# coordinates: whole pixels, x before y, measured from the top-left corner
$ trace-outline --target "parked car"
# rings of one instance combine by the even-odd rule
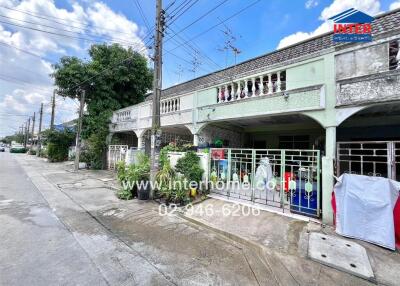
[[[0,146],[0,152],[5,152],[5,147],[4,146]]]
[[[24,153],[26,152],[26,148],[23,145],[19,144],[12,144],[10,149],[10,153]]]

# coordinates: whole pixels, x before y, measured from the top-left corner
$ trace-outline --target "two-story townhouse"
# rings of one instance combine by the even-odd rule
[[[334,184],[334,176],[344,172],[356,172],[361,174],[380,175],[399,179],[400,163],[400,129],[400,70],[399,65],[400,9],[376,17],[372,24],[373,41],[366,43],[337,43],[332,40],[332,32],[293,45],[163,90],[161,101],[161,122],[164,143],[179,140],[201,147],[224,147],[210,152],[210,164],[208,172],[210,180],[251,184],[251,188],[234,190],[230,187],[214,191],[220,194],[277,207],[285,211],[295,212],[322,218],[324,222],[332,222],[331,195]],[[150,94],[145,102],[114,112],[110,129],[111,135],[117,136],[128,145],[149,150],[152,98]],[[266,193],[257,189],[255,184],[263,164],[268,164],[277,183]]]

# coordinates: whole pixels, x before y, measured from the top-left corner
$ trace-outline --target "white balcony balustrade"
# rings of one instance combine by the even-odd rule
[[[225,84],[217,87],[217,102],[220,103],[229,102],[233,101],[240,100],[262,96],[270,95],[281,92],[286,90],[286,71],[279,71],[275,73],[270,73],[259,76],[252,77],[242,80],[235,81],[231,83]]]
[[[178,97],[175,98],[167,99],[161,101],[160,110],[161,114],[165,114],[173,112],[180,111],[180,98]]]
[[[119,122],[128,121],[132,119],[131,114],[131,110],[122,110],[124,111],[120,111],[115,114],[116,116],[116,122]]]

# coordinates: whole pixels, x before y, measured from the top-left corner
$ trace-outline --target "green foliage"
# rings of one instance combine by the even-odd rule
[[[169,143],[171,144],[164,146],[162,149],[161,147],[159,159],[160,167],[162,168],[166,162],[168,162],[167,152],[185,152],[189,150],[194,146],[190,144],[186,144],[181,146],[175,145],[177,144]]]
[[[181,158],[179,158],[175,167],[176,171],[182,174],[190,181],[200,182],[201,181],[204,170],[200,167],[200,159],[195,152],[191,151],[189,151]]]
[[[44,133],[46,138],[47,146],[47,156],[50,162],[57,162],[64,161],[68,159],[68,149],[73,143],[76,137],[75,132],[67,129],[62,130],[64,131],[50,130],[46,130]]]
[[[31,155],[36,155],[37,151],[36,153],[36,150],[29,150],[28,154]]]
[[[101,45],[92,45],[89,51],[90,60],[85,62],[75,57],[65,57],[61,58],[60,62],[54,66],[55,70],[52,76],[54,77],[55,83],[65,97],[76,98],[76,88],[81,82],[86,81],[84,85],[79,87],[85,89],[86,93],[87,114],[84,117],[83,124],[82,137],[88,141],[88,149],[91,166],[95,168],[103,168],[105,164],[104,160],[107,147],[106,142],[106,138],[109,132],[108,126],[110,122],[112,111],[142,102],[145,94],[152,87],[152,72],[147,66],[147,62],[146,58],[131,49],[126,49],[117,44],[109,45],[103,44]]]
[[[184,177],[178,177],[174,170],[170,165],[168,160],[164,165],[162,169],[157,173],[156,178],[158,184],[159,190],[159,194],[165,199],[168,204],[170,202],[184,204],[189,201],[188,190],[188,186],[185,182]]]
[[[117,162],[117,178],[121,185],[121,189],[117,192],[117,196],[121,199],[133,199],[132,188],[130,187],[135,187],[134,184],[136,182],[145,181],[149,180],[150,172],[150,159],[147,155],[143,153],[139,153],[137,159],[137,164],[128,165],[123,161]]]
[[[16,133],[16,134],[3,137],[0,141],[3,143],[7,144],[11,144],[12,141],[14,141],[21,144],[24,142],[24,135],[19,133]]]

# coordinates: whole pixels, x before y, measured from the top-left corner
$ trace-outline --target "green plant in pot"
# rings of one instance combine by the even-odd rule
[[[139,185],[137,187],[138,198],[142,200],[146,200],[149,199],[150,190],[151,186],[149,181],[150,175],[150,158],[144,153],[138,153],[137,162],[135,171],[135,175],[137,179],[136,181]]]
[[[117,163],[117,178],[121,185],[121,189],[117,192],[117,197],[120,199],[128,200],[133,198],[131,190],[131,185],[129,182],[129,173],[128,168],[125,163],[124,161],[121,161]]]
[[[189,151],[181,158],[179,158],[175,167],[176,171],[184,175],[190,183],[192,182],[194,183],[190,185],[191,190],[191,194],[192,196],[196,196],[196,190],[201,182],[204,171],[200,166],[200,159],[195,152],[191,151]]]
[[[158,189],[160,195],[165,198],[167,205],[172,199],[174,191],[172,188],[172,183],[176,175],[174,169],[172,168],[168,159],[167,158],[163,164],[162,169],[157,173],[156,178]]]

